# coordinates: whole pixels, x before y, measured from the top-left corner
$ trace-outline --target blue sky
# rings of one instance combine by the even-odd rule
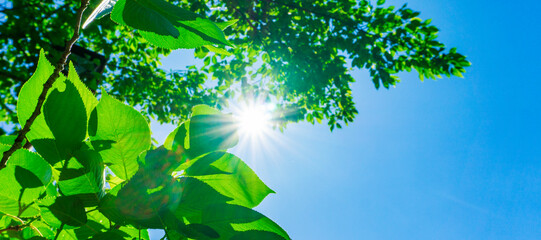
[[[401,75],[402,81],[396,88],[375,90],[366,71],[357,71],[353,73],[358,82],[353,85],[354,97],[359,114],[353,124],[330,133],[326,125],[291,124],[283,134],[278,132],[280,140],[267,141],[264,148],[245,149],[239,147],[233,151],[246,161],[277,194],[270,195],[257,209],[281,225],[293,239],[417,239],[538,239],[541,235],[541,156],[541,128],[539,71],[541,67],[541,22],[538,11],[541,6],[537,1],[443,1],[409,0],[409,7],[422,11],[421,18],[433,18],[433,24],[440,28],[440,39],[449,46],[454,46],[473,63],[463,79],[453,78],[419,81],[415,73]],[[192,58],[188,52],[176,52],[163,63],[168,67],[182,68]],[[161,141],[173,127],[153,125],[154,137]],[[402,5],[405,1],[394,0],[387,4]]]

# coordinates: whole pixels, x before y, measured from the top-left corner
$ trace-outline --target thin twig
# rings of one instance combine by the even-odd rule
[[[23,225],[14,225],[16,226],[11,226],[4,229],[0,229],[0,233],[4,232],[5,231],[20,231],[27,226]]]
[[[0,169],[5,167],[8,159],[14,152],[22,147],[22,143],[25,138],[26,134],[30,131],[30,127],[37,117],[41,113],[41,109],[45,101],[46,96],[48,91],[52,86],[55,81],[59,76],[64,67],[71,52],[71,49],[75,42],[79,39],[80,27],[84,10],[88,7],[89,0],[81,0],[81,5],[77,13],[77,18],[75,26],[75,30],[72,37],[66,44],[65,50],[58,62],[56,66],[52,75],[48,79],[43,86],[43,90],[39,96],[37,105],[34,111],[30,117],[26,122],[23,128],[19,133],[14,143],[8,151],[4,152],[3,156],[0,162]]]

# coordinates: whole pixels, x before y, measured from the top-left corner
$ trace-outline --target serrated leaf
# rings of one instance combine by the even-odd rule
[[[190,167],[186,169],[185,176],[192,176],[204,182],[225,196],[232,198],[228,203],[252,208],[256,206],[269,194],[274,192],[260,180],[258,176],[239,158],[229,153],[225,153],[215,152],[194,161]]]
[[[213,44],[220,44],[231,45],[226,39],[222,31],[215,23],[196,14],[162,0],[119,0],[116,4],[111,15],[112,20],[119,24],[129,26],[139,30],[143,37],[156,46],[172,49],[185,48],[193,48]]]
[[[81,145],[86,136],[87,130],[87,121],[84,104],[79,93],[72,82],[68,81],[65,81],[65,87],[62,92],[61,89],[57,88],[52,91],[47,98],[43,107],[43,112],[47,125],[51,131],[56,141],[56,146],[60,153],[70,153],[80,148]]]
[[[188,132],[189,121],[183,123],[173,131],[169,134],[165,141],[163,146],[167,149],[172,151],[176,151],[180,148],[183,152],[186,148],[189,148],[189,138],[187,138],[188,134],[187,130]]]
[[[31,223],[31,226],[35,228],[42,234],[45,239],[50,239],[54,238],[55,234],[55,232],[53,232],[52,228],[42,221],[35,221]]]
[[[200,237],[190,237],[192,238],[201,239],[208,238],[212,239],[216,239],[220,237],[219,233],[207,225],[194,223],[193,224],[189,224],[186,226],[188,230],[192,233],[192,236],[196,235]]]
[[[117,186],[118,185],[122,184],[125,180],[122,179],[114,175],[109,174],[109,175],[106,176],[106,182],[108,183],[110,188],[113,188]]]
[[[99,233],[95,235],[90,239],[95,240],[123,240],[126,238],[124,238],[126,234],[119,230],[115,229],[111,229],[106,232]]]
[[[183,123],[168,136],[163,146],[170,150],[181,148],[187,153],[190,159],[194,159],[207,153],[226,150],[235,146],[238,142],[237,126],[231,115],[221,113],[216,109],[203,105],[199,105],[193,108],[191,119]]]
[[[64,228],[60,233],[58,237],[58,239],[67,240],[78,240],[78,239],[73,229],[68,229]]]
[[[238,19],[233,19],[235,20],[231,20],[222,22],[216,22],[215,24],[222,30],[224,30],[230,26],[231,26],[237,23],[238,21]]]
[[[160,212],[176,207],[182,196],[182,188],[181,184],[169,175],[160,173],[155,171],[147,172],[142,169],[131,178],[126,185],[121,188],[118,193],[115,200],[116,207],[123,216],[133,225],[139,228],[164,228],[159,216]]]
[[[219,110],[211,107],[207,105],[197,105],[192,108],[192,110],[191,117],[199,115],[217,115],[222,114]]]
[[[67,161],[68,165],[63,167],[61,170],[58,186],[62,193],[66,196],[78,196],[86,207],[96,206],[105,194],[104,189],[104,170],[103,163],[99,154],[85,145],[79,150],[74,153],[74,157]]]
[[[104,163],[108,165],[115,175],[123,179],[128,179],[134,175],[139,167],[137,162],[137,158],[140,153],[150,148],[151,142],[150,129],[148,124],[142,115],[134,109],[120,102],[104,93],[91,118],[89,126],[90,139],[94,148],[101,154]]]
[[[66,229],[79,227],[85,225],[87,221],[87,217],[83,203],[78,197],[74,196],[59,196],[61,197],[45,199],[40,201],[40,207],[41,215],[44,221],[53,227],[58,228],[63,224]]]
[[[5,144],[0,142],[0,156],[4,156],[3,155],[4,152],[9,150],[11,148],[11,144],[7,145],[9,144]]]
[[[190,118],[188,136],[189,134],[189,149],[187,149],[188,154],[193,158],[209,152],[224,150],[234,147],[238,142],[237,128],[231,115],[219,114],[214,115],[197,115]]]
[[[49,139],[35,139],[31,142],[35,150],[52,166],[66,158],[65,153],[61,154],[57,148],[57,145],[55,139]]]
[[[39,214],[38,206],[33,203],[45,192],[47,187],[50,183],[52,178],[52,170],[49,164],[38,155],[25,149],[19,149],[10,157],[5,168],[0,171],[0,181],[3,186],[0,190],[0,211],[9,214],[22,217],[30,217]]]
[[[260,231],[271,232],[276,234],[287,240],[291,240],[284,230],[274,222],[260,213],[252,209],[236,205],[222,204],[217,204],[210,206],[204,210],[201,223],[209,226],[218,231],[221,237],[225,239],[229,239],[234,236],[240,234],[239,232],[252,231]]]
[[[87,214],[87,220],[86,224],[74,230],[74,232],[77,237],[77,239],[88,239],[92,236],[102,232],[104,232],[109,228],[110,222],[105,216],[98,211],[93,211]]]
[[[0,136],[0,144],[8,145],[9,146],[13,145],[17,136],[12,136],[9,135],[5,136]],[[26,138],[22,143],[23,147],[26,143]],[[0,156],[3,153],[0,149]]]
[[[120,224],[124,224],[126,220],[126,219],[120,212],[120,211],[115,204],[117,195],[122,186],[118,185],[112,189],[103,197],[99,203],[98,208],[99,211],[110,220],[116,223]]]
[[[241,232],[237,234],[230,238],[230,240],[251,240],[255,239],[260,240],[285,240],[285,238],[273,232],[262,231],[252,230],[248,230],[250,231]]]
[[[217,47],[210,45],[204,45],[203,47],[207,48],[209,51],[217,53],[223,55],[227,56],[231,56],[233,54],[229,52],[226,49]]]
[[[175,211],[175,216],[179,217],[188,216],[195,217],[200,216],[202,211],[211,205],[218,204],[222,204],[227,202],[231,200],[231,198],[222,195],[215,190],[207,184],[195,178],[186,177],[180,179],[183,189],[182,196],[178,205],[178,207]]]
[[[46,58],[43,50],[41,50],[36,70],[32,76],[23,86],[19,94],[19,98],[17,104],[17,113],[20,125],[24,126],[34,111],[37,105],[39,97],[43,89],[43,85],[52,74],[54,70],[54,68]],[[84,84],[80,80],[72,63],[70,61],[69,70],[69,74],[67,79],[62,73],[56,80],[51,89],[49,89],[47,96],[55,89],[64,89],[65,81],[69,81],[74,85],[83,101],[88,120],[91,112],[97,104],[97,100]],[[53,134],[47,125],[43,114],[40,114],[33,123],[30,131],[26,136],[28,140],[32,141],[36,139],[55,139]]]
[[[131,239],[135,239],[150,240],[150,237],[148,232],[147,229],[138,229],[131,227],[127,226],[123,226],[118,229],[131,237]]]
[[[187,157],[180,147],[175,151],[168,150],[161,146],[159,148],[147,151],[144,158],[145,159],[144,164],[145,172],[157,172],[154,174],[163,175],[161,174],[169,175],[181,164],[187,161]]]

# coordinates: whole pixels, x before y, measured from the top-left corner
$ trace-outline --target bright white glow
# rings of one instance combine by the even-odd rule
[[[271,116],[270,112],[271,108],[269,105],[261,104],[250,104],[244,106],[240,108],[238,115],[239,125],[239,130],[242,135],[249,135],[253,136],[257,135],[261,135],[270,130],[271,124]]]

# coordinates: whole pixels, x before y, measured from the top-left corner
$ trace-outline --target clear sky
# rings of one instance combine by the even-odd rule
[[[540,104],[541,36],[540,3],[536,1],[472,1],[460,0],[448,1],[408,0],[409,7],[422,11],[421,18],[433,18],[433,24],[440,28],[440,40],[450,47],[454,46],[473,63],[463,78],[444,78],[437,81],[419,81],[416,74],[401,74],[402,82],[390,90],[375,90],[367,73],[363,71],[354,71],[357,82],[353,86],[354,97],[359,114],[353,124],[331,133],[326,125],[291,124],[279,138],[265,143],[265,148],[238,148],[234,149],[276,193],[269,196],[257,209],[278,223],[296,240],[363,239],[541,239],[541,233],[541,121]],[[192,55],[185,52],[176,52],[163,63],[168,67],[183,68]],[[173,127],[153,125],[154,137],[163,142],[165,135]],[[387,3],[402,6],[406,1],[394,0]]]

